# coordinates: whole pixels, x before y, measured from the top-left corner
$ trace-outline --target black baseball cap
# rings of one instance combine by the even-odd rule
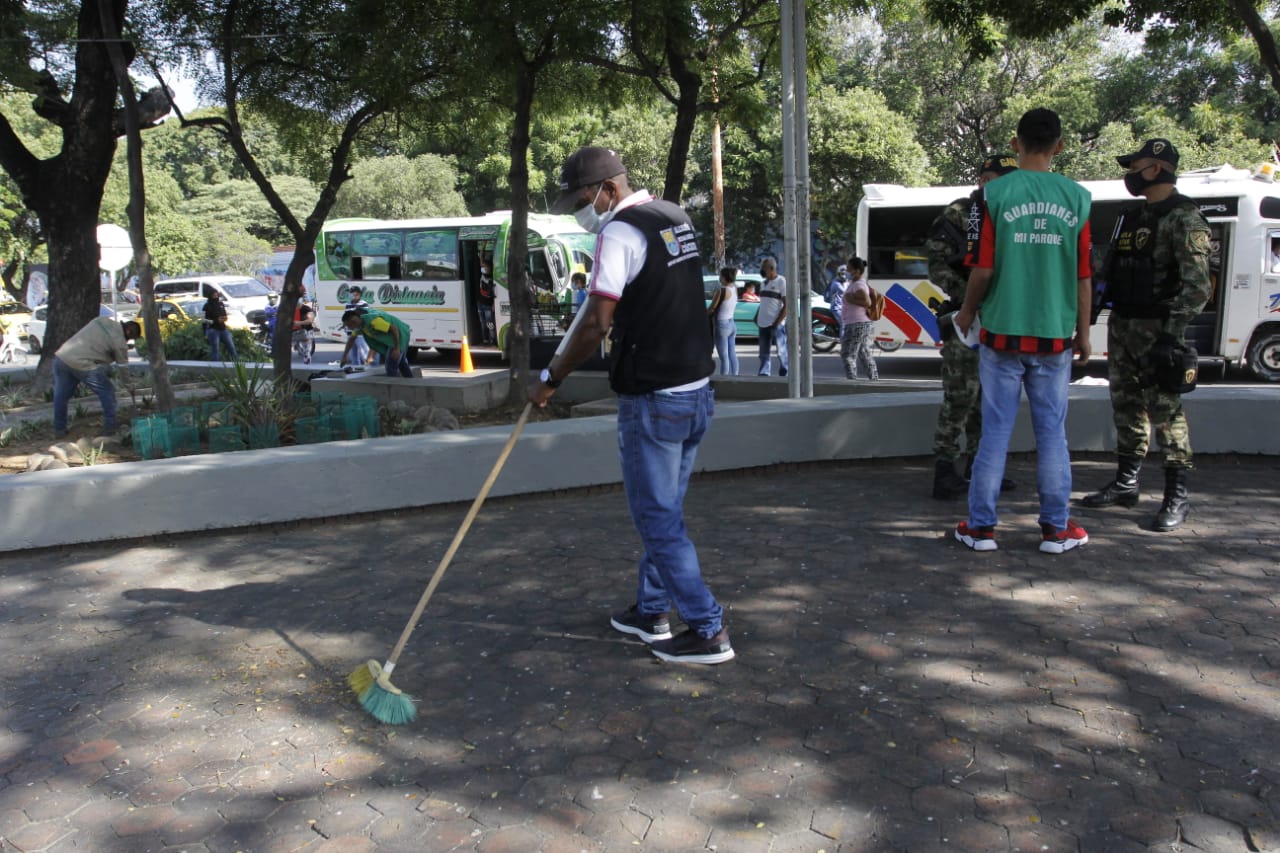
[[[983,161],[979,170],[979,175],[989,172],[993,172],[999,175],[1004,175],[1019,169],[1017,158],[1011,153],[998,153],[988,157]]]
[[[626,169],[617,153],[611,149],[594,146],[587,146],[579,149],[567,158],[562,167],[559,184],[560,194],[550,209],[551,214],[563,214],[570,211],[579,191],[583,188],[626,173]]]
[[[1146,141],[1137,152],[1115,158],[1118,164],[1127,169],[1136,161],[1140,159],[1151,158],[1167,163],[1171,168],[1176,170],[1179,162],[1180,156],[1176,148],[1169,140],[1162,138],[1154,138]]]

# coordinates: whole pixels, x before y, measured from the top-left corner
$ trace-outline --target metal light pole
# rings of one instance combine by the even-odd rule
[[[807,75],[807,43],[805,27],[805,0],[781,0],[783,167],[783,186],[785,274],[789,284],[786,316],[789,360],[792,368],[788,374],[788,393],[789,397],[812,396],[812,364],[811,307],[809,277],[810,235],[808,208]]]

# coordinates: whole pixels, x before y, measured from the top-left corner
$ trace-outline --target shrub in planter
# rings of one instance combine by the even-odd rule
[[[199,361],[209,359],[210,349],[202,320],[189,318],[180,320],[167,320],[159,325],[167,359]],[[253,340],[251,331],[247,329],[232,329],[232,335],[239,361],[268,361],[270,356]],[[139,337],[135,345],[140,356],[147,357],[147,341]]]

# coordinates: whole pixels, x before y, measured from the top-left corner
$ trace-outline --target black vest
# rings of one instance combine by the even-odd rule
[[[1167,312],[1162,302],[1178,288],[1178,269],[1171,264],[1161,280],[1157,281],[1154,257],[1160,220],[1179,204],[1196,204],[1190,199],[1176,192],[1160,204],[1138,204],[1123,211],[1117,221],[1105,270],[1103,305],[1119,315],[1130,318],[1164,318]]]
[[[621,209],[609,221],[631,224],[644,234],[647,245],[645,262],[638,276],[625,287],[614,312],[609,368],[611,388],[618,394],[643,394],[692,382],[709,376],[715,367],[711,355],[713,344],[705,304],[700,261],[694,230],[689,218],[676,204],[657,200]]]

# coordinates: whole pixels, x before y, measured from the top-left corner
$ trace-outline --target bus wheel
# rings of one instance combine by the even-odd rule
[[[415,362],[420,351],[419,347],[411,347],[407,347],[406,354],[407,361],[411,363]]]
[[[895,352],[902,347],[903,341],[898,339],[882,340],[877,338],[874,341],[875,346],[880,350],[887,353]]]
[[[1250,346],[1248,353],[1247,362],[1250,369],[1260,379],[1271,382],[1280,382],[1280,330],[1272,328],[1259,332]]]

